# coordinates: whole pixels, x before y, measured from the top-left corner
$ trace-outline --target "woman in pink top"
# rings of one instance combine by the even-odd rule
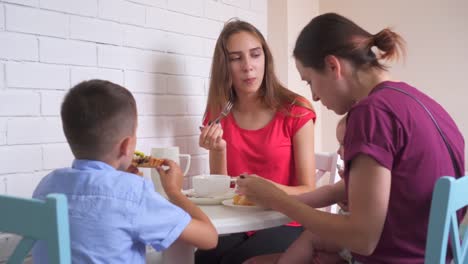
[[[461,176],[464,171],[464,139],[450,115],[434,100],[417,89],[405,83],[392,81],[382,61],[399,57],[404,48],[402,38],[388,28],[373,35],[346,18],[335,13],[328,13],[316,17],[303,29],[297,40],[294,51],[297,68],[302,78],[310,85],[314,99],[339,115],[348,113],[344,142],[345,182],[341,190],[343,197],[347,197],[349,205],[349,215],[334,215],[317,210],[293,197],[258,176],[247,176],[238,180],[239,190],[253,201],[281,212],[302,224],[310,232],[320,237],[329,245],[350,250],[356,263],[423,264],[431,199],[435,182],[442,176]],[[317,263],[337,263],[336,252],[319,251],[311,246],[303,249],[312,251]],[[446,144],[426,109],[431,113],[446,138]],[[265,258],[259,256],[254,263],[264,263]],[[280,258],[274,263],[284,263]]]
[[[284,87],[275,76],[271,52],[262,34],[252,25],[243,21],[234,20],[226,23],[216,43],[212,66],[211,79],[204,122],[199,143],[201,147],[209,150],[210,173],[215,174],[224,174],[232,176],[238,176],[243,173],[252,173],[260,175],[279,188],[290,194],[299,194],[313,190],[315,181],[314,138],[314,126],[315,114],[310,103],[304,98]],[[300,234],[303,229],[295,223],[277,228],[257,231],[253,234],[236,234],[220,237],[217,249],[210,251],[197,251],[196,256],[196,263],[241,263],[252,256],[284,251]],[[234,104],[229,114],[218,122],[214,122],[229,100]]]

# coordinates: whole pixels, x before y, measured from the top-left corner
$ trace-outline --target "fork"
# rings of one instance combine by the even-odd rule
[[[214,121],[208,123],[210,124],[214,122],[217,122],[221,120],[221,118],[225,117],[229,113],[233,106],[233,105],[232,101],[228,101],[227,103],[220,114],[219,115]],[[204,127],[202,126],[199,127],[200,131],[202,131]],[[206,116],[206,111],[205,114],[202,119],[203,120],[205,120]]]
[[[230,111],[231,110],[233,106],[233,102],[232,101],[228,101],[221,113],[219,115],[212,123],[216,123],[220,121],[223,117],[227,116]]]

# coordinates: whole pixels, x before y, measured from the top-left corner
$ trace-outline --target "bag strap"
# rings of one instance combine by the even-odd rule
[[[451,147],[445,135],[433,115],[427,107],[417,98],[413,95],[402,89],[390,86],[383,86],[382,89],[385,88],[394,90],[402,93],[412,98],[413,99],[426,111],[433,122],[438,131],[442,138],[446,146],[452,161],[453,166],[456,174],[459,173],[459,175],[454,175],[457,176],[461,176],[464,174],[463,173],[460,169],[459,165],[456,160],[454,152]]]

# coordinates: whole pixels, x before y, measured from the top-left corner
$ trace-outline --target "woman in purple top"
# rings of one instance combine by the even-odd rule
[[[437,178],[448,175],[459,177],[464,172],[464,139],[452,118],[436,101],[408,84],[391,80],[383,61],[397,58],[404,53],[403,39],[388,28],[373,35],[346,18],[329,12],[314,18],[300,33],[294,51],[297,68],[301,76],[311,87],[314,101],[319,100],[329,109],[340,115],[348,113],[347,126],[344,142],[345,182],[341,192],[349,201],[349,215],[334,215],[314,209],[313,205],[302,203],[257,176],[246,176],[238,181],[239,191],[255,202],[282,212],[302,224],[308,230],[338,248],[345,248],[351,251],[355,260],[362,263],[393,263],[404,264],[423,263],[432,192]],[[314,250],[314,262],[329,263],[324,260],[334,252],[315,251],[312,244],[307,250]],[[445,143],[428,111],[438,124],[446,139]],[[275,262],[282,263],[281,256],[277,254]],[[269,258],[257,257],[257,264]],[[453,155],[449,151],[447,145],[451,148]]]

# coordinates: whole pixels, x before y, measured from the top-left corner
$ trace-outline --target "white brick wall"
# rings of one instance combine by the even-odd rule
[[[42,91],[40,97],[41,95],[41,110],[40,112],[42,116],[59,116],[60,114],[60,109],[62,100],[65,94],[65,92],[57,91]]]
[[[193,55],[198,56],[204,56],[204,44],[205,42],[203,38],[183,35],[181,34],[168,34],[168,42],[172,44],[168,49],[168,52],[183,54]]]
[[[73,158],[62,131],[60,117],[60,108],[63,97],[68,89],[81,81],[96,78],[106,79],[127,87],[135,96],[139,107],[138,148],[148,153],[152,147],[178,145],[182,152],[192,154],[192,165],[188,175],[208,173],[208,159],[206,151],[198,147],[199,126],[205,106],[211,59],[216,39],[225,21],[235,16],[242,16],[250,21],[254,21],[266,33],[267,0],[259,0],[60,0],[0,0],[0,193],[25,197],[29,197],[41,178],[54,169],[70,165]],[[5,255],[4,246],[0,238],[0,263]]]
[[[69,72],[69,66],[62,66],[38,63],[14,63],[8,62],[6,65],[6,85],[11,88],[23,88],[46,89],[50,89],[63,90],[69,88],[70,83]]]
[[[62,144],[55,144],[45,145],[43,148],[43,165],[44,169],[48,169],[51,170],[56,168],[67,167],[71,166],[71,160],[73,160],[73,156],[68,144],[64,143]]]
[[[0,44],[1,42],[0,57],[2,58],[14,60],[37,61],[39,52],[38,47],[38,39],[34,36],[23,35],[5,32],[0,32]]]
[[[0,91],[0,116],[11,116],[9,117],[18,116],[32,116],[39,115],[40,103],[40,98],[39,93],[33,92],[28,92],[16,90],[9,90],[5,91]]]
[[[7,126],[6,128],[7,122],[7,118],[0,118],[0,146],[6,144],[6,136]],[[0,194],[1,192],[1,186],[0,188]]]
[[[159,30],[152,29],[139,27],[135,26],[125,26],[123,36],[124,45],[130,47],[160,51],[166,51],[168,47],[168,42],[172,43],[167,38],[167,33],[163,31]]]
[[[59,64],[79,65],[88,66],[97,66],[97,50],[95,45],[91,43],[81,42],[82,41],[67,40],[48,38],[41,38],[39,43],[40,49],[40,62]]]
[[[99,16],[100,18],[112,20],[117,22],[121,22],[126,24],[130,24],[144,26],[145,24],[145,18],[146,10],[145,6],[130,2],[122,0],[99,0]]]
[[[42,169],[42,151],[40,145],[32,145],[28,146],[16,145],[10,146],[9,144],[4,146],[0,146],[0,160],[2,165],[0,168],[0,175],[3,174],[23,172],[33,172]],[[24,184],[26,185],[29,183],[25,180]]]
[[[67,13],[76,14],[80,15],[93,17],[97,16],[98,4],[98,0],[82,0],[78,1],[74,0],[40,0],[40,7],[43,9],[47,9],[57,11],[61,11]]]
[[[56,117],[45,117],[47,118],[39,117],[38,118],[32,117],[16,118],[8,120],[7,125],[7,143],[10,145],[42,143],[66,142],[62,129],[61,120],[58,116]]]
[[[197,16],[202,16],[203,14],[203,10],[204,0],[193,0],[189,1],[185,0],[172,0],[168,2],[168,9],[173,11],[187,14]]]
[[[14,31],[35,34],[60,37],[67,37],[69,32],[68,26],[69,24],[69,17],[64,14],[42,10],[34,8],[6,5],[6,29],[9,31]]]
[[[204,79],[196,77],[187,77],[173,76],[169,76],[168,79],[168,93],[173,94],[184,95],[205,95],[204,83]]]
[[[0,90],[2,90],[5,86],[5,71],[4,67],[5,68],[3,63],[0,63]]]
[[[232,6],[226,5],[221,2],[215,1],[206,1],[205,6],[205,17],[223,22],[224,22],[234,17],[235,17],[236,8]]]
[[[234,6],[239,7],[244,9],[248,9],[250,6],[250,2],[252,1],[246,0],[222,0],[223,3]],[[252,0],[254,1],[256,0]]]
[[[38,6],[39,4],[39,0],[6,0],[2,2],[12,3],[16,3],[21,5],[34,6]]]
[[[0,6],[0,30],[3,30],[5,26],[4,22],[5,18],[4,11],[5,13],[4,8],[3,6]]]
[[[119,69],[92,68],[88,67],[84,68],[85,67],[76,67],[71,69],[71,86],[75,85],[85,80],[96,79],[96,78],[108,80],[112,82],[116,83],[123,86],[123,71]]]
[[[166,93],[167,89],[166,80],[167,79],[164,75],[160,75],[152,73],[148,73],[132,71],[125,71],[125,87],[134,93],[141,92],[145,93],[162,94]]]
[[[71,30],[70,37],[74,39],[92,41],[102,43],[106,43],[110,44],[121,45],[123,41],[123,26],[118,23],[110,21],[104,21],[99,19],[91,18],[84,17],[72,16],[70,22],[70,26]],[[89,30],[92,28],[94,30]]]

